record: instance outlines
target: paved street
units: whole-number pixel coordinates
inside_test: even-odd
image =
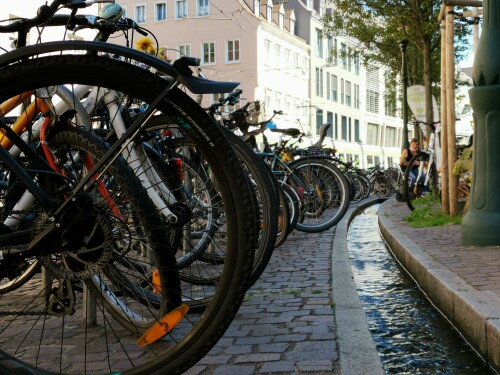
[[[340,374],[334,313],[332,302],[332,253],[335,228],[322,233],[314,234],[294,231],[283,245],[276,250],[267,269],[255,285],[248,291],[247,296],[236,318],[224,336],[211,352],[186,374],[236,374],[240,375],[251,374]]]

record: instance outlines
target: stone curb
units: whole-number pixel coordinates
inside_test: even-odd
[[[347,243],[348,228],[354,217],[367,207],[380,203],[379,199],[373,199],[350,208],[343,219],[337,224],[332,254],[332,292],[335,305],[335,316],[337,331],[337,340],[339,351],[339,360],[342,375],[358,375],[363,374],[378,375],[386,374],[368,326],[365,313],[358,295],[349,259]]]
[[[496,370],[500,369],[500,299],[495,295],[478,291],[459,277],[430,256],[417,245],[412,240],[395,228],[385,208],[383,203],[379,209],[378,218],[380,230],[383,237],[395,256],[401,264],[414,279],[430,300],[458,330],[490,365]]]

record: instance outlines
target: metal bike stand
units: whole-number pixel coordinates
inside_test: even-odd
[[[84,284],[83,289],[83,313],[82,328],[88,328],[97,326],[97,307],[95,298],[89,290],[86,284]]]
[[[41,271],[42,279],[42,289],[44,292],[44,296],[45,298],[49,298],[52,287],[52,278],[49,272],[48,273],[46,269],[43,265],[41,268],[42,272]]]

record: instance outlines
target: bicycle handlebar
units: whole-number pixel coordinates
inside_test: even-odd
[[[43,25],[49,21],[55,14],[60,7],[77,10],[76,9],[84,8],[99,3],[114,3],[114,0],[55,0],[49,5],[42,5],[37,11],[37,15],[32,18],[23,18],[15,21],[8,25],[0,25],[0,33],[20,32],[28,30],[34,27]]]

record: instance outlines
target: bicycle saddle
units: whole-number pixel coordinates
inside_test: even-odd
[[[302,133],[301,132],[300,130],[295,128],[279,129],[275,128],[277,129],[269,129],[273,132],[277,132],[294,137],[298,136]]]

